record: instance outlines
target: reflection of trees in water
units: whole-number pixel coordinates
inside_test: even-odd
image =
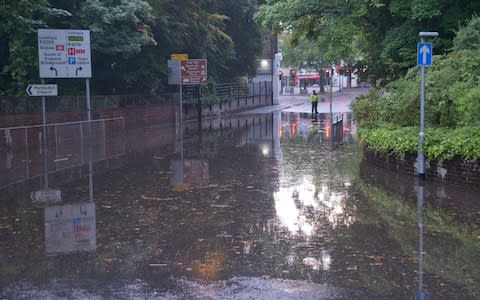
[[[425,283],[430,286],[429,294],[446,296],[442,293],[449,293],[455,291],[457,297],[463,293],[465,297],[478,296],[480,292],[480,274],[476,265],[471,262],[480,261],[478,234],[478,228],[467,223],[456,222],[450,215],[426,202],[424,211],[425,269]],[[417,224],[417,213],[415,203],[405,202],[404,198],[388,192],[379,187],[359,182],[357,186],[364,198],[370,203],[369,208],[379,217],[374,221],[386,229],[389,237],[397,244],[403,254],[413,261],[417,260],[418,239]],[[359,219],[362,223],[369,218],[366,214],[360,214]],[[451,285],[462,287],[463,292],[458,295],[459,289]]]

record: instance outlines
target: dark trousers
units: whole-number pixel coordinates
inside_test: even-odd
[[[312,114],[316,114],[318,113],[317,108],[318,103],[316,100],[315,102],[311,102],[312,106]]]

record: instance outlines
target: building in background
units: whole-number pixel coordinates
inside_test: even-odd
[[[281,87],[279,78],[278,74],[280,67],[282,56],[278,51],[278,39],[276,35],[272,35],[269,33],[265,33],[263,43],[263,53],[258,59],[256,75],[253,79],[252,77],[253,82],[261,82],[268,81],[272,82],[272,104],[278,104],[278,101]]]

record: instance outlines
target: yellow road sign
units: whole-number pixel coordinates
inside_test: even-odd
[[[172,53],[171,56],[171,60],[188,60],[188,54],[180,54]]]

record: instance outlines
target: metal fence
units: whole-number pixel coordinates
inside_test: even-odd
[[[272,84],[268,81],[263,81],[261,82],[250,82],[242,84],[238,83],[232,83],[210,84],[199,86],[195,86],[191,85],[183,87],[183,99],[186,104],[197,104],[199,99],[204,107],[205,106],[220,103],[226,103],[237,100],[243,100],[264,97],[264,98],[271,97],[272,93]]]
[[[107,95],[91,96],[91,106],[93,110],[102,110],[122,107],[163,104],[173,102],[176,98],[175,94],[164,94],[162,95]],[[0,113],[12,114],[19,113],[28,113],[41,112],[41,97],[0,97]],[[46,97],[46,112],[73,112],[86,111],[86,96],[59,96],[57,97]]]
[[[90,161],[98,161],[124,154],[126,145],[119,140],[123,137],[119,134],[123,131],[125,126],[123,118],[99,119],[98,120],[61,123],[57,124],[49,124],[45,126],[46,144],[42,143],[42,139],[44,127],[42,125],[5,128],[0,128],[0,177],[0,188],[45,174],[45,168],[49,174],[70,168],[84,165]]]
[[[199,99],[204,106],[236,100],[250,99],[264,97],[271,97],[272,91],[272,85],[270,81],[262,82],[234,83],[231,82],[215,84],[195,85],[187,85],[183,87],[183,99],[186,104],[197,104]],[[155,105],[175,102],[178,98],[178,94],[172,93],[159,95],[105,95],[91,96],[91,105],[92,109],[97,111],[115,108],[150,105]],[[40,97],[18,97],[0,96],[0,114],[6,114],[29,113],[41,112],[41,101]],[[46,97],[46,112],[73,112],[86,111],[86,96],[59,96],[57,97]]]

